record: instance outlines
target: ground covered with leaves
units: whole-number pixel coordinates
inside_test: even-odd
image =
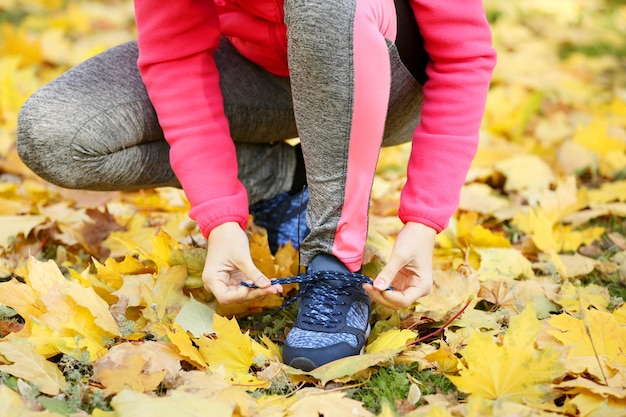
[[[294,316],[294,305],[271,315],[284,300],[277,296],[226,308],[218,305],[200,286],[205,242],[187,215],[188,204],[180,190],[168,188],[131,193],[96,193],[61,189],[36,178],[18,159],[15,149],[17,112],[28,95],[66,69],[103,50],[134,37],[132,3],[126,0],[0,0],[0,416],[311,416],[626,416],[626,83],[626,6],[623,0],[485,0],[499,58],[488,100],[479,150],[462,193],[461,206],[448,228],[437,237],[434,291],[407,310],[395,312],[376,306],[372,319],[375,324],[364,355],[337,361],[307,373],[282,365],[280,347]],[[373,202],[365,272],[372,275],[381,267],[401,226],[395,215],[409,148],[384,149],[372,195]],[[253,257],[264,273],[277,278],[295,274],[298,254],[288,246],[272,257],[262,229],[249,227]]]

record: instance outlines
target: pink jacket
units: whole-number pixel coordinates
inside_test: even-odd
[[[140,55],[138,65],[171,149],[171,163],[191,203],[191,214],[206,237],[215,226],[233,220],[245,228],[248,217],[248,203],[245,189],[238,179],[235,150],[224,111],[217,70],[211,53],[218,47],[221,34],[227,36],[240,53],[275,75],[288,76],[286,48],[286,28],[283,22],[283,0],[135,0]],[[414,134],[407,181],[402,193],[399,212],[400,220],[418,222],[442,231],[458,206],[459,193],[476,150],[480,124],[496,55],[491,45],[491,35],[481,0],[410,0],[431,60],[426,68],[429,78],[425,85],[421,121]]]

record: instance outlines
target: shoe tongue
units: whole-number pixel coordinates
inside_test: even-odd
[[[311,273],[323,271],[346,272],[350,272],[348,268],[340,261],[336,257],[332,255],[326,254],[320,254],[316,255],[309,265],[307,272]]]

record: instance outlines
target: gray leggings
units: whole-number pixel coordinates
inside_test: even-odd
[[[131,190],[163,186],[180,186],[169,164],[169,146],[165,140],[136,65],[138,54],[136,42],[129,42],[106,51],[71,69],[40,89],[27,100],[20,111],[18,122],[18,152],[23,161],[38,175],[50,182],[64,187],[95,190]],[[223,40],[215,55],[219,71],[226,112],[237,151],[240,179],[248,191],[250,205],[291,189],[296,162],[294,148],[283,141],[301,135],[307,166],[307,175],[319,189],[326,181],[312,174],[319,167],[325,166],[321,175],[341,176],[345,163],[329,170],[329,140],[305,141],[304,132],[309,136],[327,136],[328,130],[337,130],[336,121],[321,120],[327,110],[323,101],[313,93],[322,89],[300,78],[298,82],[298,94],[292,94],[292,80],[269,73],[240,55],[228,41]],[[402,61],[395,44],[388,40],[391,69],[390,95],[382,145],[387,146],[408,142],[418,122],[423,90]],[[332,207],[341,206],[343,195],[329,189],[325,196],[336,196],[336,202],[312,196],[308,216],[312,226],[311,236],[303,246],[304,265],[317,253],[330,252],[335,234]],[[342,65],[334,49],[343,45],[313,41],[321,50],[316,51],[317,58],[328,56],[327,63],[336,67]],[[293,73],[307,74],[310,70],[307,56],[290,50],[290,68]],[[296,10],[299,0],[291,2],[291,32],[309,24],[311,20]],[[310,10],[315,10],[314,20],[328,13],[329,1],[315,0]],[[306,37],[319,37],[319,32],[302,30],[299,42],[307,42]],[[298,129],[294,115],[294,101],[298,120]],[[354,2],[346,1],[347,7],[354,7]],[[339,153],[338,161],[348,157]],[[343,144],[331,149],[346,149]]]

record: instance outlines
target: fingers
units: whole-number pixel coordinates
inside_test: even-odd
[[[374,281],[374,288],[380,291],[385,291],[394,280],[404,265],[402,264],[405,262],[400,262],[397,258],[392,256],[388,263],[385,266],[378,274]]]
[[[396,253],[392,255],[388,263],[380,272],[374,281],[373,285],[364,285],[365,290],[367,291],[373,301],[395,309],[399,309],[408,307],[413,304],[416,300],[430,292],[432,285],[432,271],[430,267],[422,268],[415,266],[416,260],[410,257],[401,256]],[[394,289],[390,291],[386,290],[389,285],[393,285]],[[423,263],[430,265],[427,261]]]
[[[206,289],[212,293],[220,304],[226,304],[236,302],[242,302],[266,295],[275,294],[282,291],[282,287],[278,285],[271,285],[271,281],[257,268],[251,258],[248,237],[237,223],[231,222],[217,226],[209,236],[203,279]],[[247,281],[255,284],[259,288],[253,289],[239,285],[243,281]]]
[[[417,300],[430,292],[432,285],[432,280],[421,277],[417,277],[412,280],[416,282],[402,290],[391,290],[381,291],[377,288],[369,284],[364,284],[364,288],[372,300],[377,303],[381,304],[393,309],[400,309],[410,307]]]
[[[238,285],[225,287],[219,297],[215,296],[220,304],[240,303],[264,296],[281,293],[282,289],[279,285],[269,286],[271,287],[253,289],[240,285]]]
[[[251,288],[241,285],[241,281],[247,278],[238,273],[225,271],[212,273],[208,272],[205,281],[205,288],[211,292],[220,304],[240,303],[264,296],[273,294],[277,294],[283,291],[282,285],[271,285],[270,280],[257,270],[258,274],[255,278],[246,281],[253,282],[258,288]],[[234,280],[233,275],[241,275]]]
[[[250,257],[249,259],[240,261],[236,264],[245,277],[250,281],[260,288],[265,288],[271,286],[271,282],[254,264]]]

